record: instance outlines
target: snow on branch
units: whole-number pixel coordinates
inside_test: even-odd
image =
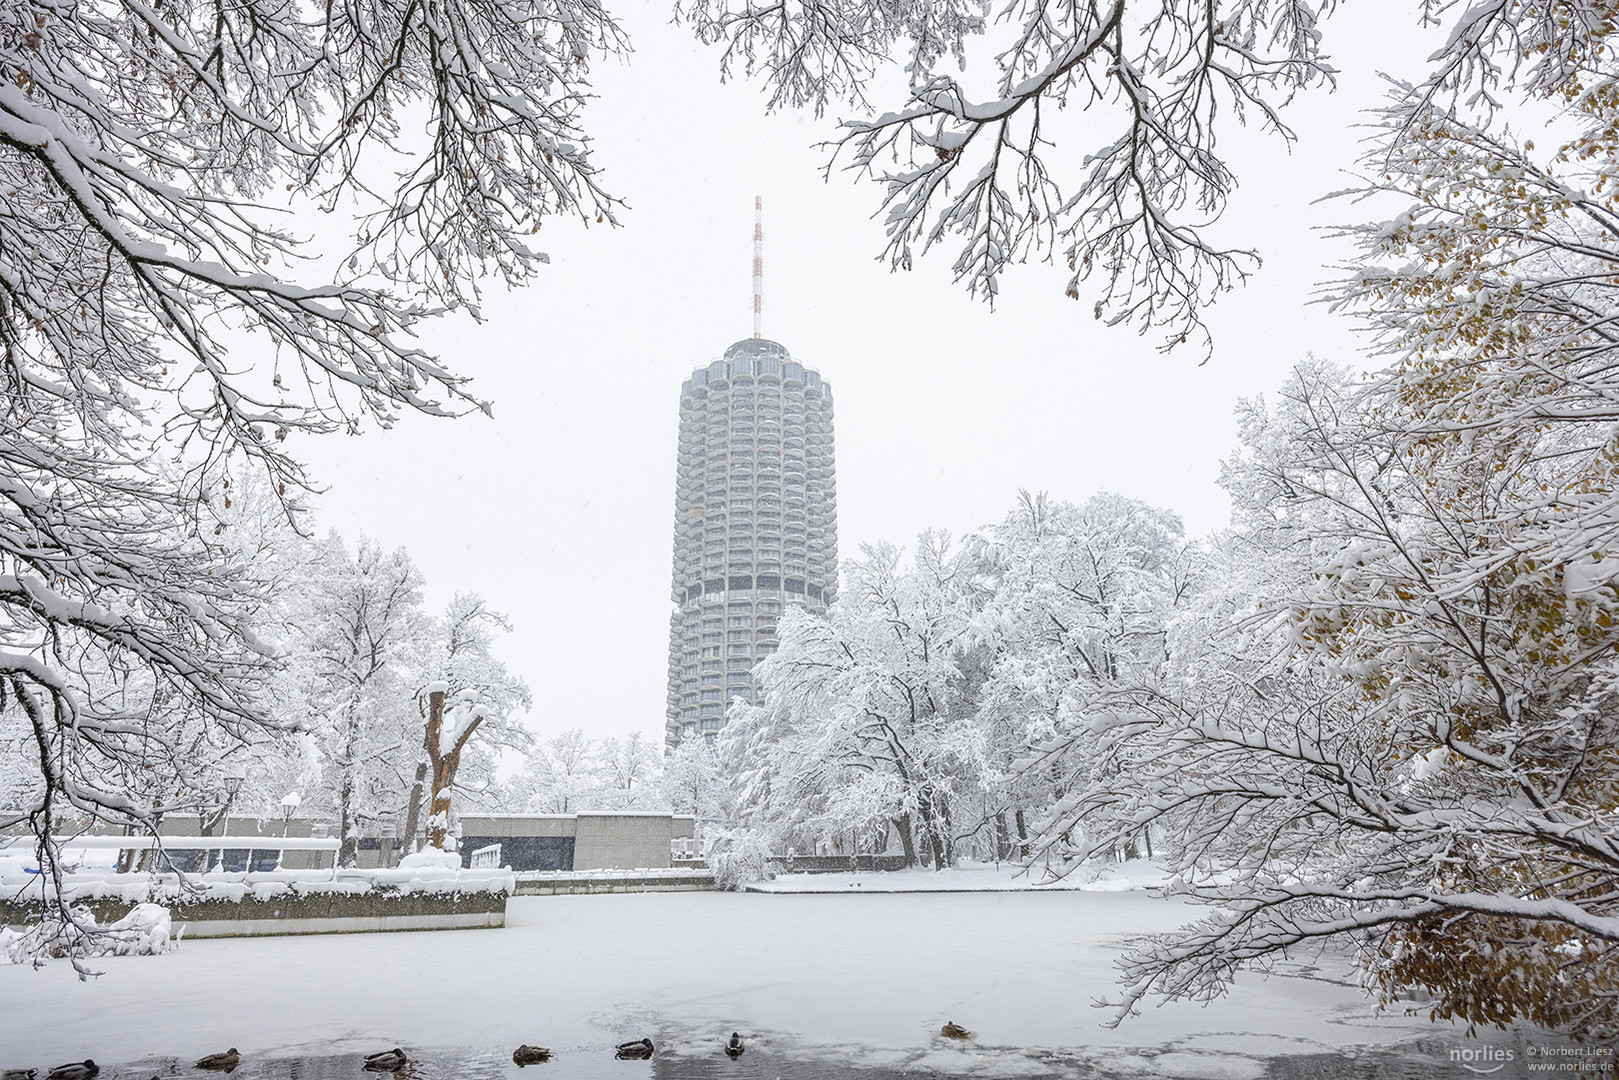
[[[1164,334],[1166,349],[1195,337],[1206,346],[1200,310],[1258,264],[1253,252],[1222,246],[1210,238],[1236,180],[1216,150],[1220,109],[1292,138],[1278,111],[1293,90],[1331,78],[1316,26],[1318,10],[1308,3],[1180,3],[1140,8],[1126,1],[1080,5],[1014,0],[989,19],[990,3],[733,4],[727,0],[690,0],[679,8],[702,40],[726,43],[721,67],[764,76],[772,108],[852,101],[873,115],[846,120],[828,169],[845,153],[847,168],[880,184],[888,263],[901,270],[939,244],[959,244],[952,270],[972,293],[993,301],[1007,266],[1033,259],[1066,263],[1068,295],[1078,299],[1082,283],[1098,272],[1102,280],[1095,316]],[[992,35],[1001,44],[993,88],[980,93],[940,70],[947,60],[965,67],[973,39]],[[882,60],[904,53],[908,95],[900,107],[877,113],[866,100],[867,85]]]

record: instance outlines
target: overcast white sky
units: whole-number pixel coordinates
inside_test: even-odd
[[[621,10],[636,51],[625,65],[601,65],[587,121],[608,188],[630,202],[621,229],[550,222],[539,235],[552,263],[527,291],[486,296],[484,323],[447,319],[424,338],[496,404],[493,420],[408,418],[394,430],[309,441],[299,449],[328,488],[317,515],[322,527],[406,547],[426,575],[435,606],[457,591],[481,592],[517,626],[500,651],[536,692],[531,724],[543,738],[577,725],[598,736],[640,730],[661,740],[665,691],[678,397],[683,379],[751,331],[752,197],[765,197],[765,333],[833,383],[840,552],[883,539],[908,544],[928,526],[963,534],[1002,518],[1022,486],[1075,502],[1109,489],[1178,511],[1192,535],[1224,525],[1229,505],[1216,483],[1219,460],[1235,446],[1234,402],[1275,388],[1305,351],[1359,364],[1352,325],[1309,301],[1348,251],[1316,228],[1358,216],[1351,203],[1311,204],[1346,183],[1356,155],[1358,111],[1378,99],[1377,70],[1414,75],[1426,50],[1409,4],[1347,5],[1325,25],[1329,50],[1343,73],[1337,93],[1314,92],[1289,109],[1300,139],[1289,155],[1277,140],[1233,128],[1224,143],[1243,184],[1227,216],[1231,236],[1262,249],[1264,269],[1210,312],[1215,354],[1158,355],[1156,339],[1094,321],[1091,296],[1065,299],[1066,273],[1040,264],[1009,275],[994,311],[949,281],[947,251],[900,275],[873,260],[882,245],[876,186],[836,173],[824,184],[815,143],[833,133],[836,116],[764,115],[757,86],[720,83],[716,55],[667,22],[667,4],[652,2]]]

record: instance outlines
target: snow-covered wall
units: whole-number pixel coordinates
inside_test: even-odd
[[[452,865],[456,858],[434,852],[407,857],[399,868],[386,870],[302,871],[220,874],[182,879],[175,875],[80,873],[66,879],[65,898],[89,911],[102,925],[114,922],[140,903],[152,901],[169,909],[175,932],[194,937],[356,932],[390,930],[496,927],[504,925],[506,902],[517,886],[511,870],[461,870]],[[20,927],[37,919],[44,886],[38,874],[0,875],[0,923]]]

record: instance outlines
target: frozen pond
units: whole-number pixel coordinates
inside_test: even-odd
[[[1470,1040],[1455,1026],[1375,1010],[1337,963],[1300,961],[1286,975],[1244,977],[1229,995],[1207,1007],[1184,1003],[1150,1009],[1112,1029],[1092,1000],[1114,991],[1113,963],[1128,937],[1179,926],[1193,911],[1140,892],[875,894],[871,895],[646,894],[517,898],[502,930],[192,941],[168,956],[101,960],[102,978],[80,984],[66,963],[0,969],[0,1068],[34,1067],[90,1057],[108,1065],[107,1080],[202,1074],[182,1065],[233,1045],[245,1055],[235,1079],[361,1077],[359,1055],[398,1045],[417,1060],[401,1080],[468,1078],[741,1078],[1114,1077],[1305,1078],[1471,1076],[1447,1058],[1449,1048],[1510,1048],[1515,1037],[1485,1030]],[[614,1062],[610,1046],[646,1035],[663,1048],[652,1062]],[[511,1048],[524,1041],[553,1048],[554,1061],[519,1071],[510,1063]],[[733,1028],[749,1038],[750,1050],[737,1062],[722,1057],[718,1047]],[[976,1033],[968,1044],[947,1043],[936,1034],[944,1020],[956,1020]]]
[[[835,1060],[785,1056],[769,1051],[750,1051],[736,1062],[716,1055],[705,1057],[662,1056],[650,1062],[614,1061],[603,1055],[561,1055],[549,1063],[519,1071],[505,1057],[473,1051],[424,1053],[393,1076],[398,1080],[596,1080],[924,1080],[953,1080],[961,1074],[896,1066],[856,1068]],[[1438,1044],[1413,1046],[1402,1051],[1367,1051],[1282,1057],[1263,1063],[1261,1072],[1221,1071],[1213,1057],[1190,1073],[1175,1072],[1189,1063],[1166,1060],[1163,1072],[1142,1073],[1140,1061],[1124,1063],[1120,1072],[1101,1064],[1053,1059],[1046,1061],[1047,1070],[1034,1071],[1017,1062],[1005,1076],[1085,1077],[1091,1080],[1135,1080],[1144,1076],[1215,1076],[1252,1075],[1268,1080],[1414,1080],[1471,1074],[1444,1061],[1444,1050]],[[357,1068],[358,1054],[296,1058],[268,1058],[245,1063],[232,1074],[232,1080],[353,1080],[380,1076]],[[104,1066],[97,1080],[162,1080],[210,1076],[177,1059],[156,1059]],[[1004,1075],[989,1071],[978,1071],[979,1076]]]
[[[734,1062],[715,1053],[707,1056],[660,1055],[651,1062],[617,1061],[604,1054],[560,1054],[549,1063],[518,1071],[507,1056],[477,1051],[436,1051],[417,1054],[409,1066],[393,1074],[372,1074],[359,1068],[358,1054],[290,1058],[274,1057],[245,1061],[232,1075],[232,1080],[371,1080],[378,1077],[399,1080],[874,1080],[956,1080],[963,1074],[906,1066],[853,1067],[835,1059],[798,1056],[756,1047]],[[1445,1043],[1417,1043],[1398,1050],[1366,1050],[1286,1056],[1248,1065],[1246,1058],[1222,1063],[1218,1055],[1185,1060],[1172,1049],[1132,1057],[1116,1066],[1059,1055],[1002,1058],[1008,1071],[997,1073],[989,1062],[981,1062],[971,1075],[1132,1080],[1162,1076],[1215,1077],[1252,1076],[1266,1080],[1425,1080],[1436,1077],[1477,1075],[1447,1061]],[[163,1080],[214,1076],[191,1068],[189,1061],[152,1057],[139,1062],[104,1065],[97,1080]]]

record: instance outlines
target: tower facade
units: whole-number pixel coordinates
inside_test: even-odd
[[[793,360],[785,346],[756,336],[731,345],[722,358],[694,371],[681,388],[666,741],[671,746],[696,735],[713,738],[723,725],[726,707],[734,699],[761,700],[751,669],[776,649],[776,625],[786,606],[799,605],[824,614],[838,585],[832,387],[816,373]]]

